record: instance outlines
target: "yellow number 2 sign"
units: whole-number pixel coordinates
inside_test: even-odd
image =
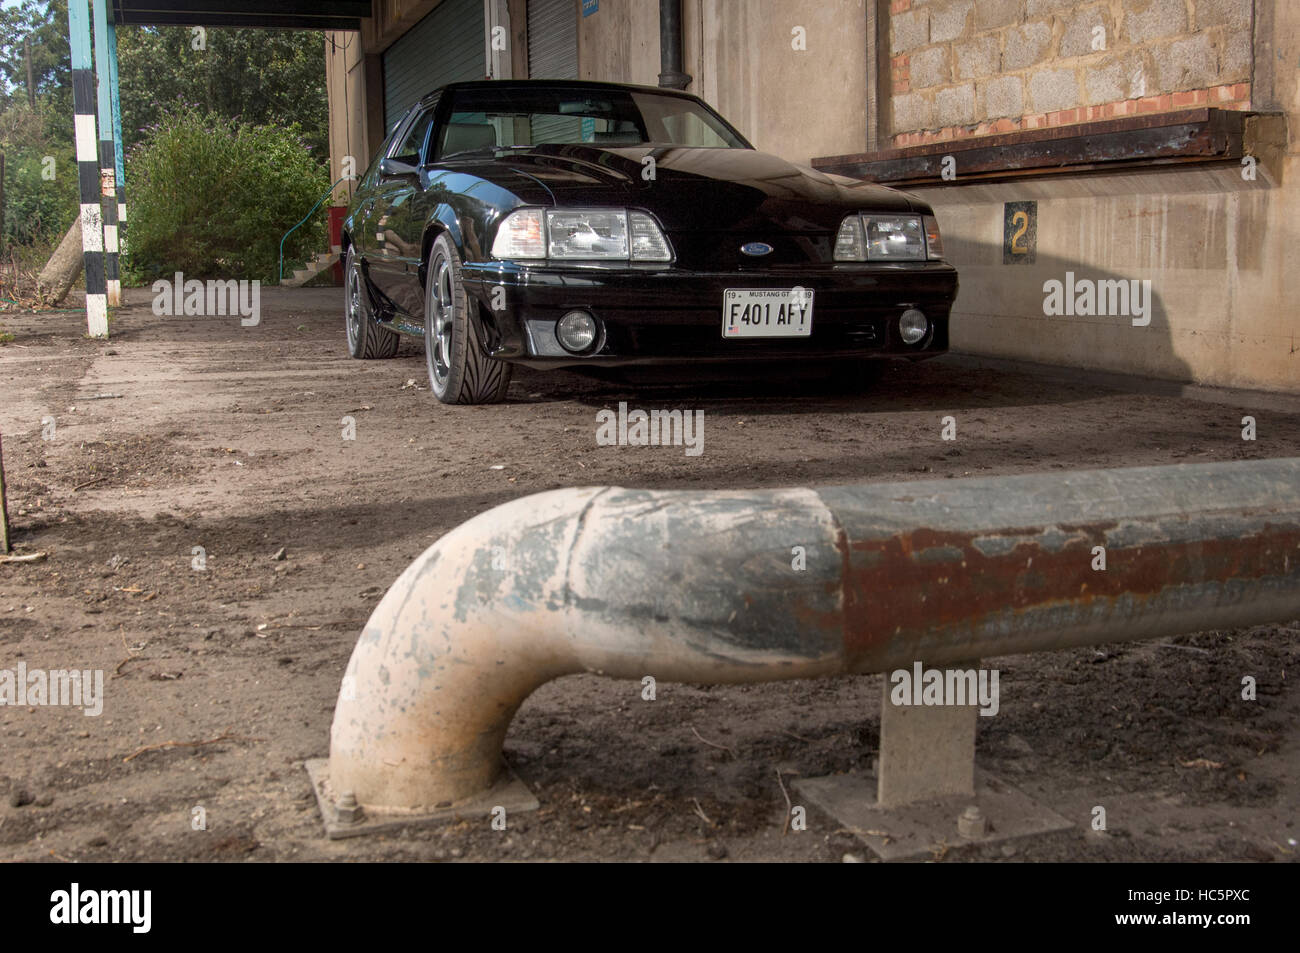
[[[1005,202],[1003,259],[1004,264],[1033,264],[1036,259],[1037,213],[1037,201]]]

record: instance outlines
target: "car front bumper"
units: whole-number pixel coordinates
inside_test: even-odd
[[[478,302],[484,346],[492,357],[537,368],[737,361],[899,358],[918,360],[943,354],[948,348],[948,317],[958,286],[957,271],[946,263],[808,265],[751,270],[704,272],[663,265],[530,265],[493,261],[464,264],[461,274],[467,293]],[[723,338],[723,293],[728,289],[791,289],[799,286],[814,291],[811,334],[805,337]],[[603,333],[592,354],[576,355],[565,351],[554,334],[559,317],[572,310],[584,310],[598,318]],[[931,332],[915,346],[904,343],[898,335],[898,317],[910,308],[921,310],[930,321]]]

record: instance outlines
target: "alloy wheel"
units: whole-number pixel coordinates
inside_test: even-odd
[[[363,332],[362,327],[364,316],[360,278],[356,264],[348,271],[347,306],[346,318],[348,341],[351,350],[356,353]]]
[[[433,324],[433,336],[428,349],[431,374],[439,385],[445,385],[451,371],[455,303],[452,264],[445,258],[439,257],[435,263],[432,310]]]

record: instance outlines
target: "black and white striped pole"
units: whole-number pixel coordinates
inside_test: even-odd
[[[108,337],[108,322],[104,251],[103,217],[101,210],[101,190],[95,110],[96,95],[91,46],[90,14],[87,0],[69,0],[69,35],[72,70],[76,147],[79,184],[88,331],[90,337]]]
[[[121,286],[119,266],[118,221],[118,206],[116,194],[116,166],[110,83],[108,27],[106,0],[92,0],[94,25],[94,56],[96,64],[100,177],[103,200],[102,204],[107,304],[111,307],[121,306]]]

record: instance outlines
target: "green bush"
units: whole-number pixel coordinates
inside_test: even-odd
[[[70,148],[48,148],[37,144],[5,147],[4,188],[5,202],[3,244],[4,248],[21,247],[43,248],[58,242],[75,220],[79,210],[77,164]]]
[[[302,219],[330,186],[328,169],[304,145],[297,127],[282,128],[239,123],[189,108],[174,113],[146,131],[145,137],[127,158],[126,277],[143,285],[181,270],[187,279],[228,278],[273,281],[277,276],[280,237]],[[327,248],[327,213],[325,204],[284,243],[286,275],[290,261],[304,261]]]

